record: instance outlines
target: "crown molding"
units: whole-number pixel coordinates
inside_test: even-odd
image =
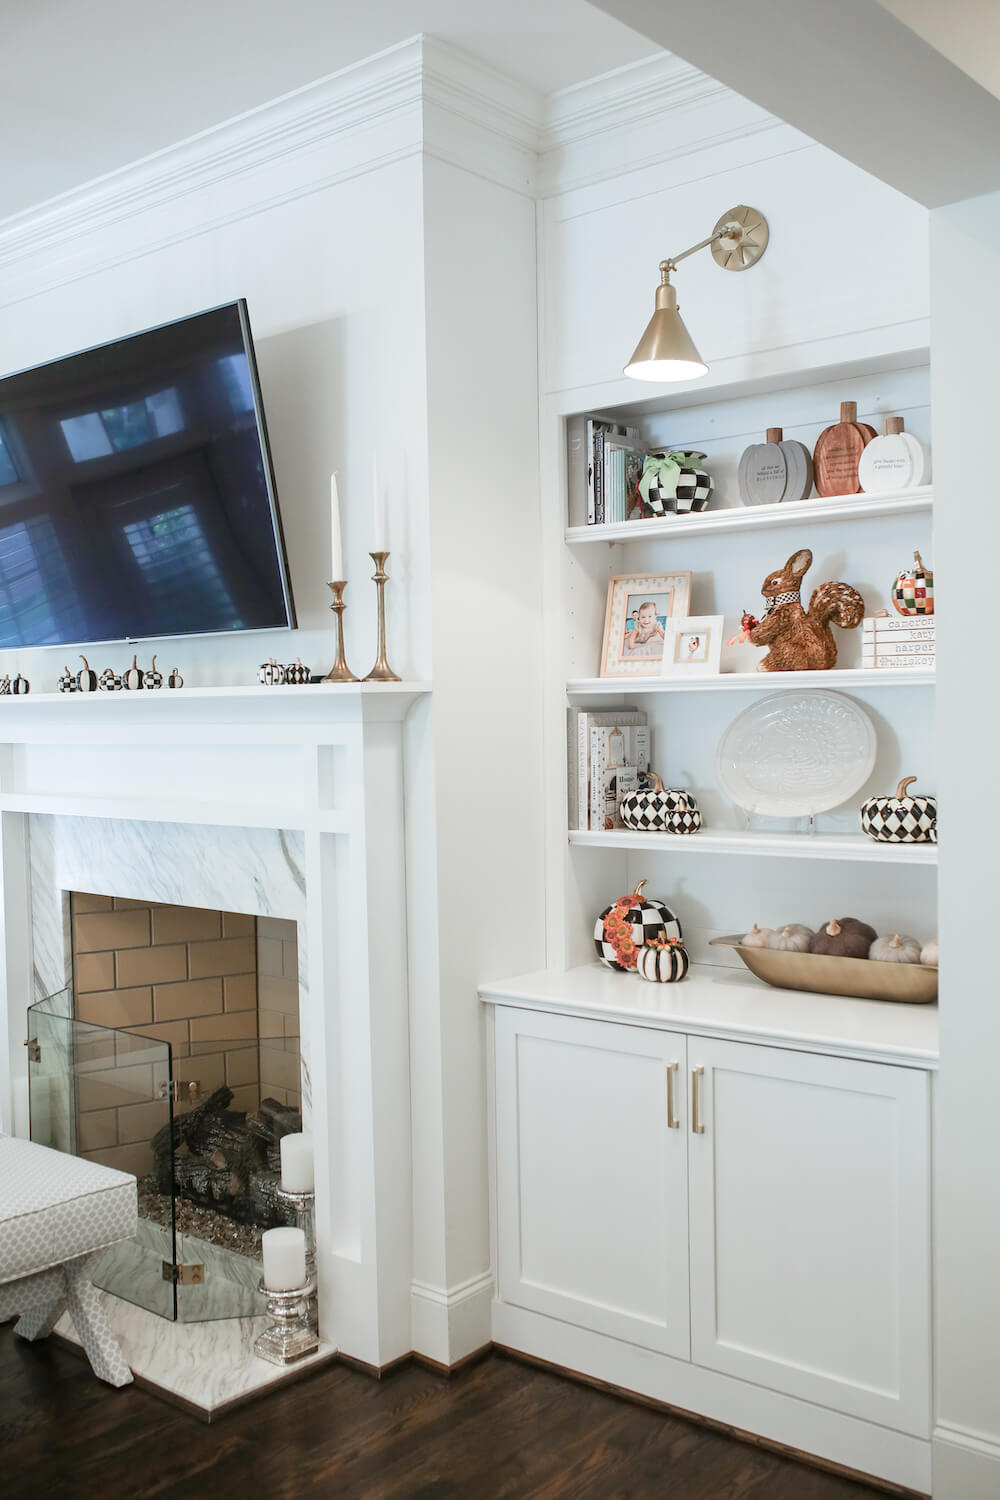
[[[0,304],[9,304],[412,156],[434,157],[531,197],[548,197],[771,129],[780,123],[717,82],[666,52],[546,97],[438,38],[419,36],[0,222]]]

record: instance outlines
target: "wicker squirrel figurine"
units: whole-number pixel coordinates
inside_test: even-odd
[[[802,549],[791,555],[784,567],[767,576],[761,589],[768,608],[760,622],[744,617],[744,638],[754,645],[770,647],[769,653],[758,664],[758,671],[824,670],[834,668],[837,658],[837,646],[830,627],[834,624],[843,629],[857,628],[864,617],[864,601],[858,591],[844,582],[826,582],[813,591],[807,611],[803,608],[800,597],[801,581],[814,560],[810,549]]]

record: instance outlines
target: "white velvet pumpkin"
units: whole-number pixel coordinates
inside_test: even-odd
[[[808,951],[812,939],[814,935],[813,931],[802,924],[789,924],[774,930],[768,935],[765,947],[781,951],[800,952]]]
[[[922,965],[929,966],[938,967],[939,963],[939,947],[938,938],[936,937],[921,948],[920,961]]]
[[[772,930],[768,928],[761,929],[755,922],[751,931],[744,935],[742,942],[743,946],[760,947],[765,947]]]
[[[877,938],[871,945],[869,956],[872,960],[900,963],[921,963],[921,947],[919,942],[913,937],[897,933],[890,937]]]

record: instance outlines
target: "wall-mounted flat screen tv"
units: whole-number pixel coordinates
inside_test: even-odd
[[[0,648],[92,643],[291,627],[295,616],[248,316],[242,300],[0,379]]]

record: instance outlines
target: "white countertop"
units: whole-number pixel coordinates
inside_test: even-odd
[[[801,1048],[936,1069],[938,1057],[938,1005],[918,1005],[853,999],[771,987],[741,969],[693,964],[685,981],[669,984],[647,982],[635,974],[618,973],[596,963],[564,971],[546,970],[484,985],[479,990],[486,1003],[516,1005],[592,1018],[718,1036],[754,1039]]]

